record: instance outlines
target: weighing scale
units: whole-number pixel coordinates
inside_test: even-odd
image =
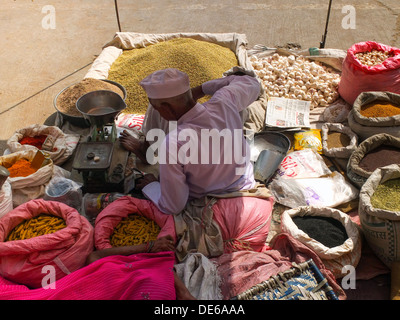
[[[117,135],[115,120],[119,113],[126,108],[125,102],[117,93],[107,90],[97,90],[84,95],[77,100],[76,106],[90,126],[90,132],[86,141],[78,144],[72,166],[72,168],[82,174],[83,182],[82,192],[87,193],[112,192],[128,193],[135,187],[135,173],[129,164],[129,152],[121,145]]]

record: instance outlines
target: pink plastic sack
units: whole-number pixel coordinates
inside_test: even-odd
[[[35,199],[21,205],[9,212],[0,219],[0,275],[11,281],[28,286],[32,288],[38,288],[42,286],[42,279],[49,274],[42,267],[53,266],[55,273],[55,281],[74,271],[84,266],[87,257],[93,250],[93,237],[94,231],[87,219],[80,215],[77,210],[62,203],[53,201],[46,201],[42,199]],[[53,233],[40,236],[24,240],[4,241],[14,227],[25,220],[35,217],[42,213],[48,213],[63,218],[66,223],[66,227]]]
[[[171,235],[176,241],[176,236],[174,220],[173,216],[165,214],[158,210],[156,206],[151,201],[144,199],[140,199],[129,196],[125,196],[116,200],[110,204],[104,209],[101,212],[97,217],[95,223],[95,230],[94,241],[96,249],[100,250],[112,247],[110,243],[110,237],[114,229],[122,219],[126,217],[130,214],[135,213],[143,216],[154,221],[159,226],[161,230],[158,236],[158,238],[168,235]]]
[[[400,49],[371,41],[356,43],[350,48],[348,49],[346,57],[343,62],[342,69],[341,79],[338,90],[342,98],[348,103],[352,105],[361,92],[374,91],[387,91],[395,93],[400,93]],[[356,58],[355,54],[362,52],[369,52],[373,50],[386,51],[395,56],[386,59],[381,65],[369,66],[364,65]]]
[[[213,206],[214,216],[214,220],[219,224],[224,242],[224,252],[228,253],[241,250],[251,250],[260,252],[269,250],[269,247],[265,244],[270,227],[271,222],[273,205],[274,201],[272,197],[264,199],[253,197],[238,197],[234,198],[219,199]]]

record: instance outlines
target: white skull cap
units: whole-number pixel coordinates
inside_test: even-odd
[[[159,70],[151,74],[142,80],[140,84],[147,93],[148,98],[155,99],[160,99],[174,97],[184,93],[190,89],[189,78],[187,74],[177,69],[173,68],[166,68],[168,69]]]

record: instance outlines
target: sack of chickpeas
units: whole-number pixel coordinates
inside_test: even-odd
[[[348,103],[352,105],[360,93],[368,91],[387,91],[395,93],[400,93],[400,49],[372,41],[367,41],[354,44],[354,45],[348,49],[346,57],[343,62],[341,78],[338,89],[341,97]]]

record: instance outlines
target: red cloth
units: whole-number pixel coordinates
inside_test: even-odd
[[[100,259],[70,274],[55,282],[55,288],[46,288],[30,289],[25,286],[16,284],[0,277],[0,300],[163,300],[176,299],[174,280],[173,267],[175,260],[173,252],[161,252],[148,254],[144,253],[127,256],[111,256]]]

